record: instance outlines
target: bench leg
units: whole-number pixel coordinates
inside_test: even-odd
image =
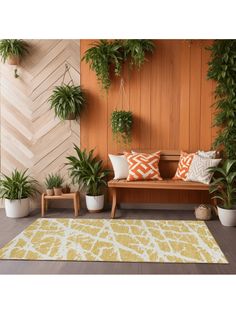
[[[73,201],[74,205],[74,213],[75,217],[77,217],[79,212],[79,208],[78,197],[77,193],[76,195],[75,193]]]
[[[45,205],[44,192],[41,197],[41,216],[44,217],[45,215]]]
[[[112,192],[112,204],[111,217],[112,219],[116,217],[115,216],[117,205],[117,193],[116,189],[113,189]]]

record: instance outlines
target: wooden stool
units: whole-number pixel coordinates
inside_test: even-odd
[[[48,200],[64,200],[69,199],[73,200],[74,210],[74,214],[76,218],[79,215],[80,205],[79,193],[77,192],[73,192],[75,193],[64,193],[61,195],[57,196],[53,195],[54,196],[48,196],[47,194],[43,193],[41,197],[41,216],[44,217],[46,212],[48,208]]]

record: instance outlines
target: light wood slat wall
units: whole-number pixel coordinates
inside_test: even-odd
[[[164,150],[173,149],[182,150],[193,152],[199,149],[207,150],[211,148],[211,144],[215,135],[215,130],[211,128],[213,113],[211,106],[214,100],[213,94],[214,88],[213,82],[206,79],[209,56],[209,52],[204,48],[213,42],[209,40],[156,40],[156,50],[154,54],[144,66],[140,72],[125,69],[123,75],[125,82],[126,96],[123,103],[119,96],[120,78],[114,78],[108,96],[102,93],[96,79],[94,72],[90,71],[88,66],[85,62],[81,62],[81,83],[88,93],[89,106],[82,116],[81,123],[81,146],[90,149],[95,147],[97,152],[104,160],[106,165],[110,165],[108,158],[108,153],[117,153],[124,149],[113,142],[110,124],[110,115],[114,108],[132,110],[134,114],[134,127],[132,147],[142,149],[160,149]],[[133,202],[145,201],[152,202],[189,202],[196,203],[210,200],[208,194],[204,192],[188,192],[164,191],[158,192],[140,191],[124,192],[122,199]],[[94,40],[81,40],[81,57],[93,41]]]
[[[75,84],[80,84],[80,40],[30,40],[30,54],[26,56],[18,70],[20,77],[17,79],[14,78],[14,67],[7,64],[1,64],[1,171],[7,174],[15,168],[23,169],[28,168],[30,172],[41,184],[48,173],[59,171],[67,179],[67,173],[65,165],[66,159],[64,157],[73,152],[73,142],[80,146],[80,126],[78,122],[71,121],[61,122],[56,118],[54,118],[54,112],[49,109],[50,105],[47,101],[55,85],[60,85],[62,82],[66,61],[71,67],[70,73]],[[65,83],[70,80],[68,73],[65,78]],[[38,206],[37,202],[34,206]]]

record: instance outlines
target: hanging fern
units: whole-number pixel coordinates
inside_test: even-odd
[[[215,148],[224,147],[225,157],[229,159],[236,159],[236,40],[215,40],[212,46],[208,48],[211,52],[211,60],[209,63],[208,78],[216,81],[215,97],[216,101],[215,103],[216,113],[214,121],[214,125],[220,128],[216,138],[213,144]]]

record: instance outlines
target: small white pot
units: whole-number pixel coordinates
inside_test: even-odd
[[[12,218],[17,218],[24,217],[29,215],[29,199],[27,198],[23,198],[25,199],[21,199],[13,200],[5,199],[5,206],[6,216]]]
[[[104,195],[94,196],[86,195],[86,203],[88,211],[95,212],[101,211],[103,209],[104,205]]]
[[[222,224],[222,225],[227,226],[236,226],[236,209],[225,209],[218,206],[217,207],[218,211],[218,215],[220,220]]]

